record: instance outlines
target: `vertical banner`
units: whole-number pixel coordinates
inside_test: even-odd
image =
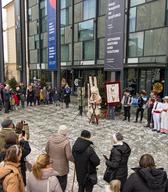
[[[48,10],[47,8],[48,14],[48,69],[51,70],[55,70],[57,69],[56,54],[56,12],[57,0],[46,0],[48,1],[47,6]]]
[[[104,70],[107,71],[121,71],[123,68],[123,60],[124,40],[124,32],[125,12],[125,0],[108,0],[107,7],[106,19],[105,30],[105,63]]]

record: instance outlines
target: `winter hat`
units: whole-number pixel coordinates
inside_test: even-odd
[[[13,121],[9,119],[5,119],[1,124],[2,128],[8,128],[12,123],[13,125]]]
[[[91,135],[90,131],[84,130],[81,132],[81,137],[88,138],[92,137],[91,136]]]
[[[66,125],[60,125],[58,131],[58,133],[63,135],[67,135],[68,131],[68,129]]]
[[[113,137],[113,139],[117,144],[118,141],[122,141],[124,139],[122,134],[118,132],[118,133],[113,134],[112,139]]]
[[[166,96],[162,99],[164,100],[168,100],[168,96]]]

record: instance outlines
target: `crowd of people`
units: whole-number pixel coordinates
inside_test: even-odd
[[[68,138],[68,133],[69,131],[66,125],[60,125],[57,132],[51,135],[48,139],[45,149],[45,153],[39,155],[32,167],[29,162],[29,166],[30,173],[26,175],[27,162],[26,157],[32,152],[29,143],[29,136],[25,128],[26,123],[23,121],[14,125],[12,119],[6,118],[1,124],[2,128],[0,132],[0,189],[6,192],[62,192],[66,191],[67,185],[67,181],[69,170],[69,164],[70,160],[74,164],[78,186],[78,192],[92,192],[94,187],[97,183],[97,168],[100,164],[100,159],[94,148],[91,132],[87,130],[83,130],[71,148],[70,142]],[[106,168],[103,179],[108,183],[107,192],[168,192],[168,180],[167,175],[163,168],[162,169],[156,168],[155,162],[153,158],[150,154],[144,154],[140,159],[138,168],[133,168],[135,173],[131,174],[128,178],[128,161],[131,153],[131,149],[128,144],[124,140],[124,136],[119,132],[112,135],[112,139],[113,145],[108,158],[105,154],[104,156]],[[72,182],[72,192],[73,190],[74,179]]]
[[[136,118],[134,122],[135,123],[137,123],[139,118],[139,112],[140,114],[140,118],[139,122],[142,123],[143,118],[145,109],[147,112],[147,125],[144,126],[147,127],[151,128],[151,130],[160,133],[168,134],[168,96],[166,96],[161,99],[160,97],[156,92],[152,91],[149,96],[147,96],[146,91],[142,90],[139,94],[139,95],[133,98],[130,94],[129,90],[126,90],[124,93],[123,97],[121,102],[124,109],[124,121],[128,119],[129,123],[130,122],[131,110],[131,106],[135,106],[136,108]]]
[[[58,103],[58,101],[63,102],[65,103],[67,108],[69,107],[71,89],[67,83],[62,86],[59,90],[55,88],[51,88],[51,86],[43,86],[43,87],[38,83],[32,83],[27,87],[22,83],[18,84],[13,90],[8,84],[2,84],[1,82],[0,87],[0,109],[1,111],[4,107],[4,112],[7,113],[10,111],[16,110],[20,108],[25,108],[25,106],[31,106],[36,105]]]

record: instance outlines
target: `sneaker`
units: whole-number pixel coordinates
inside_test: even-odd
[[[152,129],[152,131],[158,131],[156,129]]]
[[[137,123],[137,121],[134,121],[134,123]]]

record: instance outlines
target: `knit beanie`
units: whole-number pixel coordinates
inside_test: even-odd
[[[68,131],[68,129],[66,125],[60,125],[58,131],[59,134],[63,135],[67,135]]]

